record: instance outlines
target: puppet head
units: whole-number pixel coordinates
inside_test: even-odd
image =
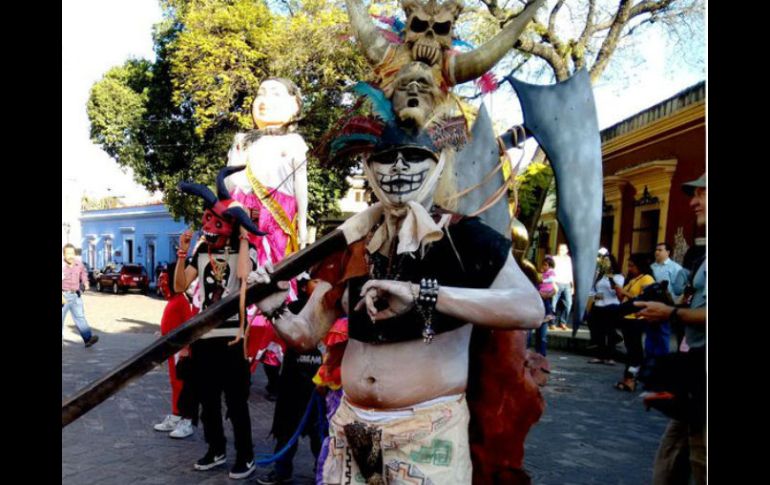
[[[413,60],[424,62],[431,66],[439,65],[442,60],[444,52],[452,48],[452,37],[454,24],[462,11],[463,7],[458,0],[448,0],[439,5],[437,0],[430,0],[424,3],[419,0],[403,0],[401,4],[407,18],[405,37],[405,44],[411,51]]]
[[[411,62],[400,70],[393,83],[391,100],[394,112],[402,123],[423,128],[432,116],[442,94],[436,83],[432,69],[426,64],[422,62]]]
[[[272,78],[264,80],[261,84],[252,105],[252,118],[259,129],[274,126],[283,126],[295,120],[300,112],[301,102],[301,93],[299,89],[292,81],[282,78]]]
[[[179,189],[183,192],[201,197],[204,201],[204,212],[202,220],[202,232],[209,246],[213,249],[220,249],[227,245],[233,237],[238,235],[239,226],[256,235],[265,235],[253,223],[244,209],[240,204],[232,199],[224,183],[226,177],[245,168],[245,166],[227,167],[220,170],[217,179],[217,193],[216,197],[209,188],[201,184],[183,182],[179,184]]]

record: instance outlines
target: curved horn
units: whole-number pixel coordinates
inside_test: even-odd
[[[182,192],[200,197],[204,200],[204,207],[209,208],[216,204],[217,198],[213,192],[206,186],[201,184],[185,182],[180,182],[178,185],[178,189]]]
[[[451,80],[456,84],[460,84],[478,78],[493,67],[513,46],[535,13],[543,4],[545,0],[531,0],[520,13],[493,38],[480,47],[470,52],[459,54],[451,58],[449,68]]]
[[[345,0],[351,25],[355,36],[360,44],[364,54],[371,64],[375,66],[379,64],[383,59],[389,43],[379,32],[369,16],[367,9],[364,7],[360,0]]]
[[[266,233],[261,231],[256,227],[242,207],[232,207],[224,211],[224,213],[232,217],[238,221],[238,223],[242,226],[248,231],[256,235],[261,236],[265,235]]]
[[[229,192],[226,187],[225,180],[226,177],[234,173],[242,170],[246,168],[244,164],[240,166],[228,166],[221,169],[218,174],[216,180],[217,196],[220,201],[224,200],[228,200],[232,198]]]

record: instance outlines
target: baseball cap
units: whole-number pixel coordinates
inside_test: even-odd
[[[694,193],[696,188],[706,188],[706,172],[697,179],[692,181],[686,182],[682,184],[682,189],[688,196],[692,196]]]

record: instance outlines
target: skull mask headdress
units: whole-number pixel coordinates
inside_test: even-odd
[[[426,3],[416,0],[404,0],[401,5],[407,17],[405,37],[405,43],[411,50],[413,60],[424,62],[432,67],[439,64],[442,59],[444,52],[452,48],[452,36],[454,24],[463,9],[462,5],[456,0],[449,0],[439,5],[436,0],[430,0]]]
[[[224,183],[226,177],[245,168],[243,165],[238,167],[225,167],[219,171],[216,182],[217,190],[217,196],[205,185],[195,183],[181,182],[178,188],[183,192],[200,197],[204,200],[204,213],[202,219],[202,232],[210,248],[215,249],[220,249],[226,246],[233,236],[237,234],[238,225],[242,226],[248,231],[257,235],[264,235],[265,233],[259,230],[249,218],[246,212],[231,196]]]

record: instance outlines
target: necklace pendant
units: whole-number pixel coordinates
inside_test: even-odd
[[[422,333],[424,343],[429,344],[431,343],[435,335],[435,332],[430,325],[431,324],[426,324],[426,325]]]

